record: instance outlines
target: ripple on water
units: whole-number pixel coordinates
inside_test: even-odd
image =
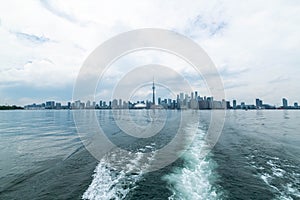
[[[269,188],[276,195],[275,199],[295,199],[300,198],[300,193],[299,188],[300,184],[299,179],[300,181],[300,174],[294,172],[297,167],[291,164],[291,162],[287,160],[282,160],[277,157],[264,155],[260,157],[249,156],[245,157],[249,160],[250,165],[257,170],[257,174],[254,176],[258,176]],[[260,159],[260,162],[257,161]],[[265,162],[261,162],[262,160]]]

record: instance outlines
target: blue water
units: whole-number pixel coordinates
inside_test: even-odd
[[[215,147],[203,158],[202,150],[209,125],[211,113],[216,111],[199,111],[199,123],[196,129],[186,121],[184,128],[186,134],[193,132],[195,136],[192,143],[186,146],[187,151],[174,162],[156,171],[147,172],[147,162],[153,162],[156,158],[156,152],[171,141],[178,128],[176,121],[181,115],[179,111],[167,111],[167,115],[171,121],[158,135],[142,140],[134,140],[132,136],[128,136],[117,127],[111,111],[107,110],[96,110],[96,115],[100,125],[104,127],[105,131],[113,142],[123,145],[128,144],[133,152],[129,155],[114,149],[106,156],[99,160],[95,159],[86,149],[78,135],[74,121],[74,112],[85,117],[90,111],[73,111],[61,110],[27,111],[0,111],[0,199],[148,199],[300,199],[300,111],[267,111],[263,110],[247,111],[228,111],[223,131]],[[145,111],[133,111],[132,116],[138,124],[142,125],[149,122],[149,117]],[[119,120],[129,120],[121,112],[117,115]],[[145,163],[144,152],[150,152]],[[118,163],[126,166],[120,169],[116,167]],[[132,171],[138,167],[139,170]],[[188,144],[183,141],[183,145]]]

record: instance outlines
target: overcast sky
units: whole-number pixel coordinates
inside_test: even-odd
[[[109,1],[6,1],[1,3],[0,10],[0,104],[15,104],[22,105],[32,103],[40,103],[51,99],[64,102],[72,99],[73,86],[82,63],[95,48],[108,39],[123,32],[141,28],[161,28],[175,31],[182,34],[198,43],[207,53],[216,65],[224,84],[226,99],[230,100],[236,99],[253,105],[256,97],[263,99],[266,103],[281,105],[282,96],[288,98],[290,104],[296,101],[300,101],[300,36],[300,1],[203,1],[199,0],[189,1],[185,0],[163,1],[156,0],[142,1]],[[139,64],[150,64],[158,60],[165,64],[173,64],[179,73],[183,73],[185,68],[177,61],[166,62],[169,56],[145,53],[141,62],[136,62],[141,55],[132,60]],[[192,87],[203,95],[208,95],[198,82],[191,77]],[[100,91],[110,90],[111,84],[103,84],[97,97],[101,98],[106,94]],[[129,57],[118,63],[124,65],[131,65]],[[118,76],[122,76],[122,71],[117,71]]]

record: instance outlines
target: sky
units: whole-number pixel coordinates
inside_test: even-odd
[[[166,1],[152,0],[130,1],[46,1],[6,1],[1,3],[0,10],[0,105],[9,104],[24,105],[34,103],[40,103],[51,100],[66,102],[72,99],[73,87],[82,64],[93,51],[98,46],[112,37],[127,31],[143,28],[160,28],[174,31],[191,39],[201,46],[213,61],[220,74],[224,87],[227,100],[237,99],[239,103],[243,101],[249,104],[254,104],[256,98],[260,98],[266,103],[281,105],[281,100],[284,96],[289,100],[289,104],[300,100],[300,86],[299,82],[300,74],[300,1],[267,1],[226,1],[182,0]],[[117,61],[106,74],[109,81],[105,84],[100,81],[96,96],[97,99],[107,99],[109,95],[105,92],[111,91],[115,84],[126,72],[127,67],[155,63],[172,66],[180,74],[184,74],[190,82],[193,89],[198,91],[202,95],[209,95],[209,91],[204,88],[203,83],[193,76],[193,72],[188,70],[184,63],[178,59],[160,52],[140,52]],[[150,97],[151,87],[139,90],[136,94],[137,98]],[[158,86],[159,96],[168,95]]]

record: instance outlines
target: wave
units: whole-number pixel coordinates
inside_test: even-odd
[[[257,174],[254,176],[258,176],[269,188],[275,195],[275,199],[282,199],[289,200],[296,199],[300,198],[300,192],[299,188],[300,182],[300,174],[295,172],[298,166],[294,166],[291,162],[287,160],[283,160],[277,157],[266,155],[258,158],[253,155],[249,157],[245,157],[252,162],[248,162],[252,165],[251,166],[257,170]],[[262,159],[265,162],[261,162]]]
[[[217,165],[212,158],[211,155],[202,156],[202,148],[205,144],[204,138],[205,134],[205,131],[198,129],[197,133],[193,142],[181,158],[184,160],[183,167],[174,169],[173,172],[163,177],[168,182],[169,188],[173,194],[169,198],[170,200],[177,199],[195,199],[199,200],[203,199],[207,200],[212,199],[220,199],[222,195],[222,189],[214,184],[218,177],[215,170]]]
[[[148,164],[155,155],[155,151],[153,151],[152,156],[145,158],[142,153],[149,149],[154,149],[155,144],[153,143],[143,148],[139,149],[139,151],[135,153],[124,151],[117,150],[113,152],[101,159],[94,172],[92,183],[90,185],[81,198],[90,200],[101,199],[112,199],[117,200],[124,199],[131,190],[135,188],[137,182],[141,179],[144,172],[142,172],[147,170]]]

